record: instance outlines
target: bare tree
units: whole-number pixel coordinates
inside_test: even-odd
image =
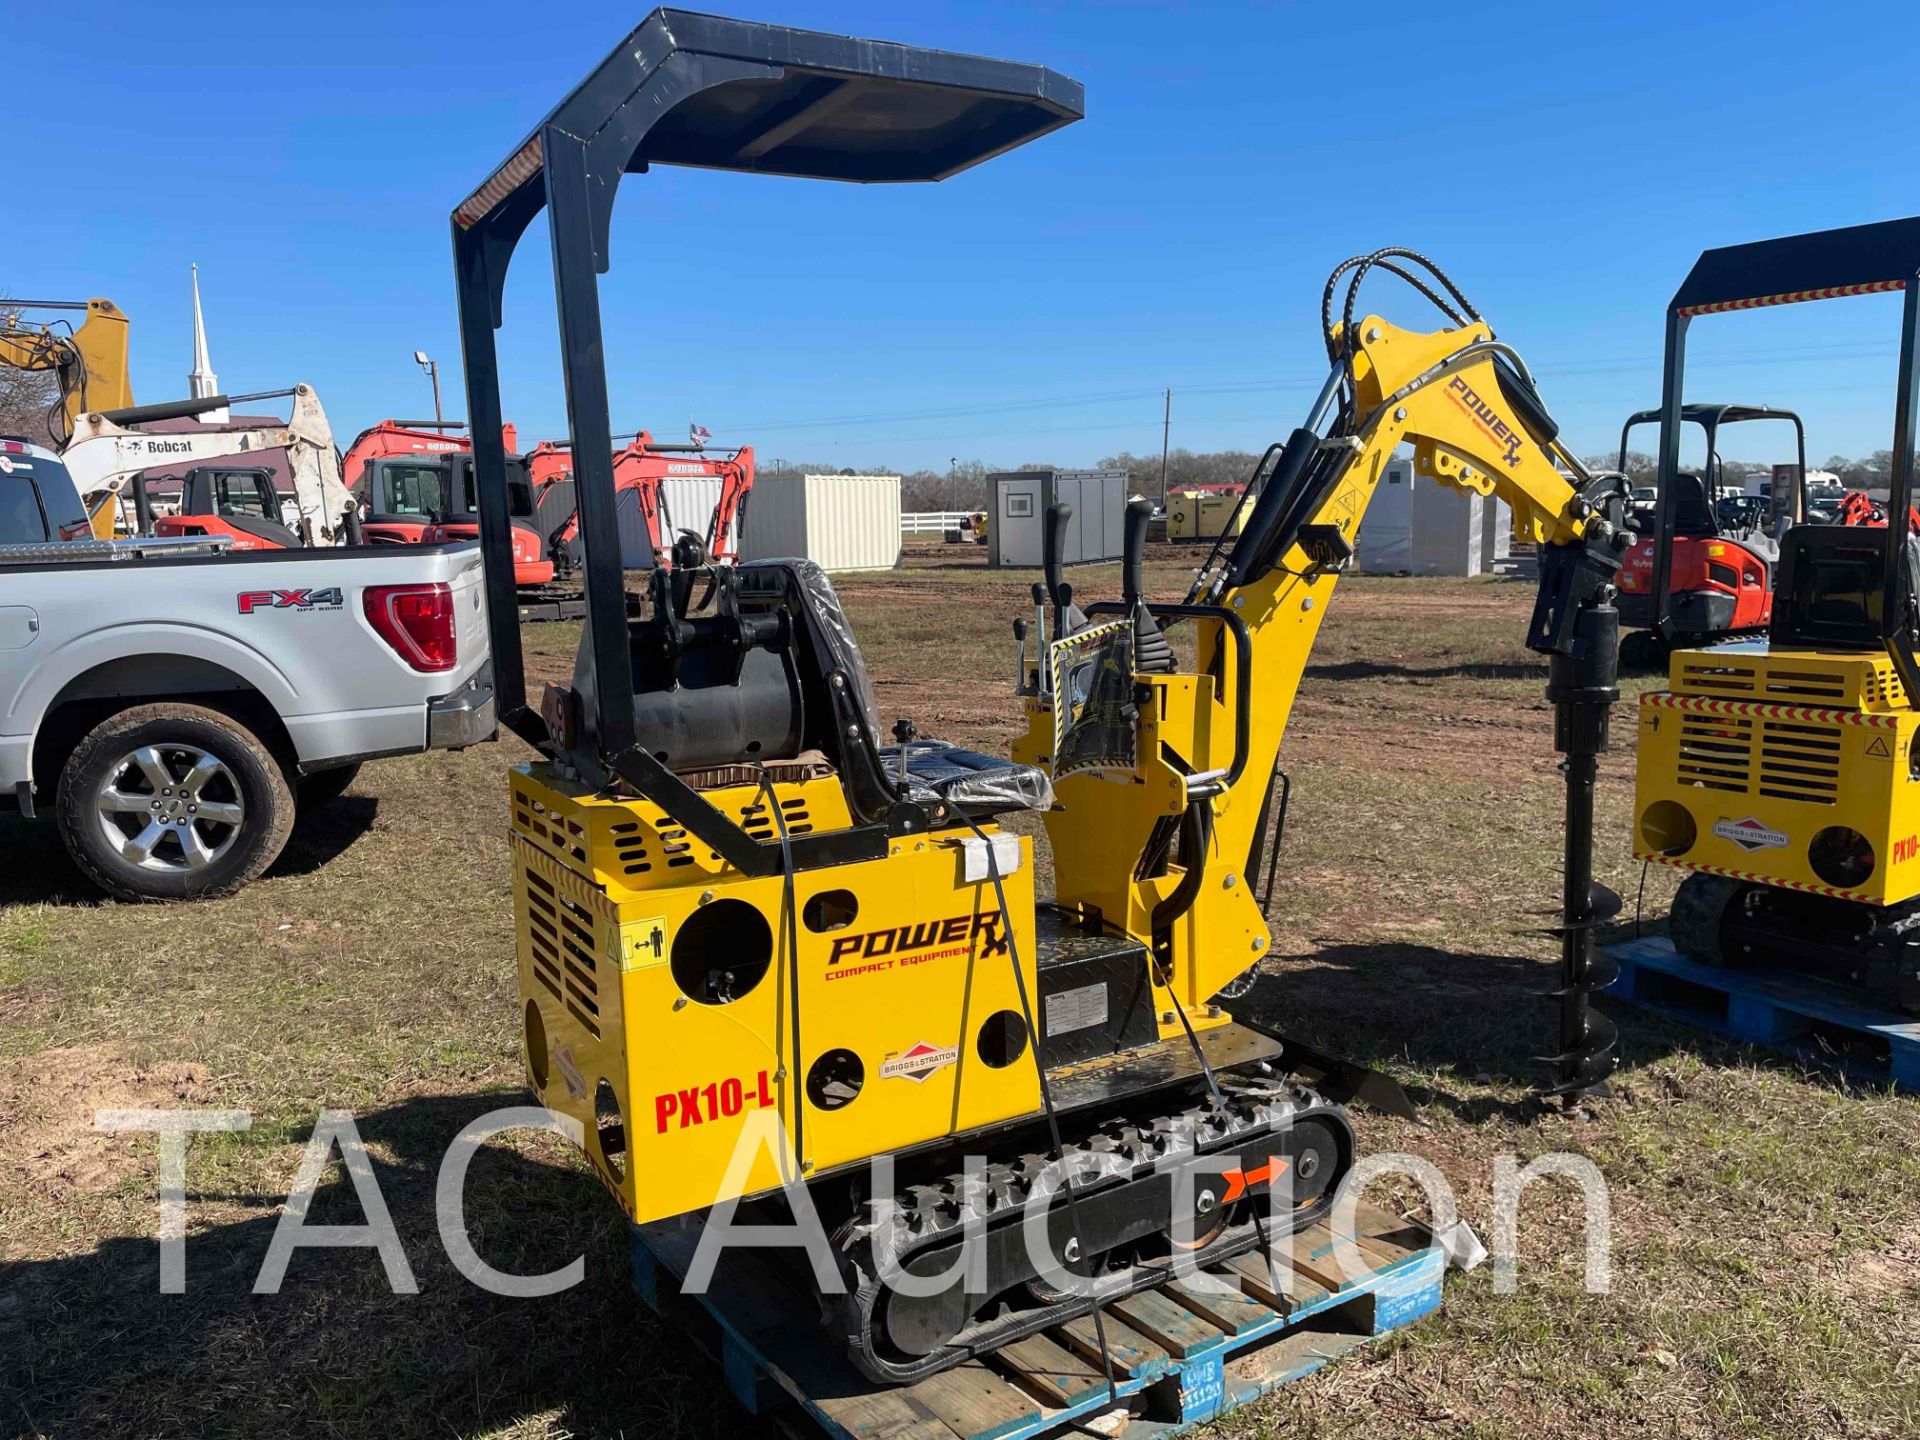
[[[51,411],[59,404],[57,376],[51,371],[20,369],[9,363],[0,355],[0,433],[22,437],[35,444],[54,445],[55,439],[50,424]],[[7,303],[9,297],[0,297],[0,331],[11,331],[19,325],[20,313],[18,308]]]
[[[1259,457],[1244,451],[1195,452],[1181,446],[1170,451],[1166,458],[1167,491],[1171,494],[1197,485],[1243,485],[1251,478]],[[1128,471],[1134,492],[1150,496],[1159,494],[1162,457],[1157,453],[1142,455],[1123,452],[1100,460],[1098,468]]]

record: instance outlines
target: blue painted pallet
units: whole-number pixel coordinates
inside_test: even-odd
[[[1237,1288],[1236,1294],[1180,1280],[1109,1305],[1102,1314],[1116,1394],[1108,1395],[1092,1318],[1082,1317],[911,1386],[878,1388],[851,1369],[816,1321],[818,1303],[791,1286],[753,1250],[723,1256],[704,1295],[682,1295],[679,1290],[699,1240],[697,1220],[634,1228],[632,1248],[635,1286],[653,1308],[683,1324],[717,1356],[730,1391],[751,1413],[803,1413],[833,1440],[1032,1440],[1092,1429],[1115,1440],[1159,1440],[1201,1425],[1439,1308],[1445,1263],[1423,1228],[1362,1205],[1352,1234],[1336,1236],[1325,1222],[1282,1242],[1293,1267],[1278,1285],[1262,1263],[1246,1256],[1207,1272]]]
[[[1679,955],[1665,937],[1649,937],[1607,948],[1621,972],[1606,992],[1671,1018],[1746,1043],[1777,1050],[1868,1082],[1920,1093],[1920,1024],[1912,1017],[1864,1005],[1843,990],[1812,979],[1775,972],[1762,973],[1702,965]],[[1844,1040],[1857,1036],[1859,1043],[1843,1052],[1820,1040]]]

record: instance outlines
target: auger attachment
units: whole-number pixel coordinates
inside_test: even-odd
[[[1555,747],[1562,755],[1566,787],[1562,921],[1553,931],[1561,941],[1561,984],[1547,995],[1559,1008],[1559,1052],[1542,1060],[1554,1068],[1552,1079],[1540,1089],[1543,1096],[1571,1101],[1586,1095],[1606,1093],[1606,1080],[1615,1068],[1616,1026],[1590,1008],[1591,994],[1609,984],[1619,971],[1609,958],[1596,956],[1592,932],[1621,911],[1621,897],[1593,881],[1593,817],[1598,755],[1607,749],[1610,707],[1617,698],[1618,615],[1606,587],[1593,604],[1583,605],[1574,619],[1574,642],[1569,651],[1552,653],[1546,695],[1555,707]]]

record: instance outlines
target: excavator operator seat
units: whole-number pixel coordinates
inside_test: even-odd
[[[1673,510],[1675,536],[1691,538],[1712,538],[1719,534],[1719,529],[1712,506],[1708,502],[1705,485],[1701,474],[1682,470],[1674,476]]]
[[[653,614],[631,628],[638,743],[693,784],[738,784],[758,776],[759,767],[781,761],[830,769],[839,776],[852,815],[861,823],[880,823],[892,805],[906,799],[925,808],[932,825],[947,826],[1021,809],[1045,810],[1053,803],[1050,782],[1044,770],[935,740],[915,739],[906,744],[903,795],[900,746],[882,746],[879,710],[863,655],[829,578],[816,563],[802,559],[775,559],[711,569],[712,604],[696,608],[691,595],[701,583],[696,572],[678,570],[655,580]]]
[[[1016,810],[1048,810],[1052,802],[1050,779],[1042,769],[970,750],[938,740],[913,740],[906,744],[906,768],[909,799],[924,806],[936,806],[943,802],[977,820]],[[883,747],[879,753],[889,775],[897,774],[900,746]]]

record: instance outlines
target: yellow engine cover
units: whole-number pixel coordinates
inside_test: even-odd
[[[1669,691],[1644,694],[1639,705],[1634,855],[1658,863],[1883,905],[1920,894],[1920,781],[1915,778],[1914,742],[1920,726],[1885,655],[1768,650],[1762,641],[1704,651],[1677,651],[1671,662]]]
[[[799,872],[795,877],[800,1022],[796,1064],[792,959],[787,946],[783,877],[745,878],[671,824],[651,802],[595,797],[528,765],[513,772],[513,843],[518,965],[529,1081],[544,1104],[582,1122],[587,1156],[629,1216],[643,1223],[772,1189],[787,1181],[1038,1112],[1040,1101],[1010,950],[1017,950],[1028,995],[1036,993],[1031,841],[1019,839],[1020,866],[1003,880],[1008,916],[988,880],[966,881],[960,839],[897,839],[883,859]],[[830,779],[776,787],[792,833],[846,827],[839,783]],[[705,796],[756,834],[771,823],[760,790],[748,785]]]

